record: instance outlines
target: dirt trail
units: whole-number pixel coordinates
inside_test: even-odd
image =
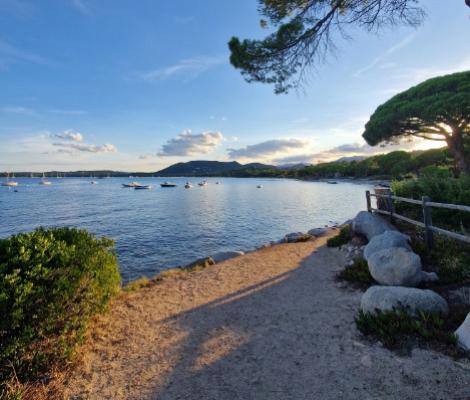
[[[470,399],[470,369],[444,356],[426,350],[413,350],[411,357],[402,357],[383,348],[363,341],[354,324],[361,293],[341,287],[335,280],[335,273],[346,263],[342,252],[324,246],[326,237],[313,242],[278,245],[218,264],[203,271],[165,279],[158,284],[125,295],[114,303],[109,314],[99,320],[93,330],[93,335],[83,349],[83,360],[67,388],[67,399],[179,399],[210,400],[415,399]]]

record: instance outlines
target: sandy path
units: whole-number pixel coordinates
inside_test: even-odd
[[[441,355],[423,350],[414,350],[411,357],[401,357],[377,345],[371,345],[362,341],[354,323],[361,293],[339,287],[334,279],[335,273],[345,263],[342,252],[324,247],[325,238],[313,242],[279,245],[218,264],[203,271],[165,280],[149,288],[125,295],[114,303],[109,314],[98,321],[93,336],[83,349],[84,360],[67,386],[67,398],[82,399],[193,399],[197,400],[332,399],[470,399],[470,369]]]

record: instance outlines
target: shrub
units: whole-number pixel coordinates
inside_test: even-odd
[[[408,338],[415,337],[448,345],[455,345],[457,341],[455,335],[445,328],[446,321],[439,315],[420,312],[416,318],[411,317],[403,308],[397,310],[384,312],[380,311],[375,314],[365,313],[361,311],[355,320],[358,329],[365,335],[372,335],[378,338],[386,347],[395,348]]]
[[[114,243],[106,238],[97,238],[83,230],[67,228],[39,228],[33,232],[14,236],[0,240],[0,328],[0,383],[5,383],[13,373],[22,381],[35,378],[40,374],[45,373],[57,362],[71,359],[77,345],[83,337],[87,324],[92,316],[103,309],[110,298],[120,290],[120,279],[117,260],[114,251]]]
[[[459,283],[460,284],[470,283],[470,245],[439,235],[434,235],[434,249],[428,249],[424,240],[412,235],[412,245],[413,249],[421,258],[426,270],[434,271],[438,274],[439,278],[438,284],[443,285]]]
[[[448,173],[437,168],[427,168],[423,174],[419,179],[414,179],[398,182],[393,182],[392,189],[397,196],[420,199],[424,196],[428,196],[434,202],[448,203],[464,205],[470,205],[470,176],[463,176],[457,179],[450,177]],[[470,230],[470,213],[438,208],[432,208],[432,212],[433,225],[442,227],[452,230],[463,232]],[[418,205],[414,205],[402,202],[396,202],[395,206],[396,212],[416,220],[422,220],[422,208]]]
[[[341,228],[339,234],[327,240],[327,246],[330,247],[338,247],[345,244],[349,242],[351,238],[352,232],[350,225],[345,225],[345,226]]]
[[[339,279],[354,283],[361,287],[366,288],[370,286],[375,282],[371,275],[369,270],[368,265],[366,260],[362,258],[356,258],[351,266],[348,266],[337,275]]]

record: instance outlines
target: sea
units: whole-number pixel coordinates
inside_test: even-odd
[[[20,185],[16,188],[0,187],[0,239],[22,232],[27,232],[41,226],[71,226],[86,229],[99,236],[107,236],[115,241],[123,283],[145,276],[151,277],[166,269],[187,264],[199,258],[223,251],[234,250],[250,251],[266,243],[280,239],[290,232],[307,231],[312,228],[344,222],[366,208],[365,191],[372,188],[372,184],[343,181],[333,184],[325,182],[283,179],[227,178],[182,178],[170,179],[178,185],[173,188],[162,188],[159,184],[169,179],[157,178],[114,178],[96,179],[97,184],[91,184],[91,178],[51,178],[52,185],[39,185],[40,180],[32,178],[16,178]],[[136,190],[121,186],[134,180],[146,185],[153,185],[152,190]],[[183,187],[188,180],[195,186],[187,190]],[[209,183],[203,187],[196,185],[204,179]]]

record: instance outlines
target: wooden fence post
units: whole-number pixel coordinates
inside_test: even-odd
[[[393,224],[393,220],[394,206],[392,197],[393,195],[391,189],[388,195],[388,205],[390,213],[390,220]]]
[[[371,206],[371,201],[370,192],[368,189],[366,192],[367,211],[370,212],[371,212],[372,207]]]
[[[423,196],[422,199],[423,216],[423,220],[425,227],[425,236],[426,242],[428,249],[430,249],[434,248],[434,242],[433,231],[431,230],[432,224],[431,207],[427,206],[427,202],[431,201],[430,200],[428,196]]]

